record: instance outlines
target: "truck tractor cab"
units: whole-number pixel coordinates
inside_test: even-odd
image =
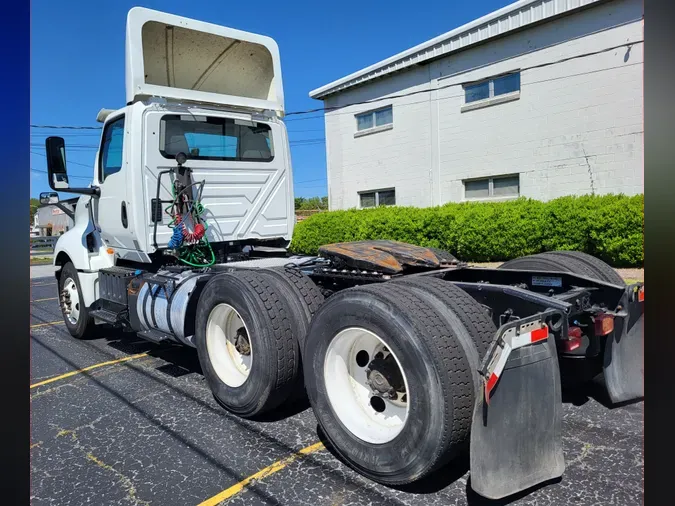
[[[204,268],[223,261],[250,245],[287,246],[294,226],[292,172],[287,132],[283,123],[284,101],[278,46],[268,37],[136,7],[128,13],[126,41],[126,106],[116,110],[102,109],[96,119],[104,124],[89,188],[70,188],[66,168],[66,145],[61,138],[53,137],[46,140],[50,185],[54,190],[85,194],[75,227],[60,240],[55,252],[57,267],[72,262],[76,270],[85,274],[114,265],[141,266],[149,270],[170,263]],[[87,306],[97,298],[98,287],[94,280],[92,288],[83,290]]]

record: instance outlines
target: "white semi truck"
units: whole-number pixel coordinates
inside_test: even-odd
[[[54,256],[64,323],[75,338],[84,338],[111,324],[154,342],[178,342],[197,349],[201,367],[214,396],[224,408],[242,417],[253,417],[306,394],[326,438],[350,466],[376,482],[393,485],[419,480],[468,449],[473,490],[486,497],[500,498],[562,475],[564,468],[561,434],[561,385],[601,378],[615,404],[643,396],[642,333],[644,290],[642,283],[627,285],[607,264],[586,254],[566,251],[538,254],[509,261],[498,269],[471,268],[444,251],[386,240],[324,245],[317,256],[293,256],[285,252],[294,227],[292,174],[278,46],[267,37],[142,8],[134,8],[128,13],[126,40],[126,106],[116,110],[102,109],[97,118],[104,125],[90,185],[84,189],[69,186],[64,139],[50,136],[46,142],[49,184],[54,191],[81,194],[75,213],[75,226],[58,239]],[[54,192],[40,198],[53,203]]]

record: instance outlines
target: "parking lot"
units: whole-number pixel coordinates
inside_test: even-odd
[[[36,505],[125,504],[142,505],[254,504],[323,505],[409,504],[416,505],[494,504],[471,493],[467,459],[462,459],[421,483],[397,489],[374,484],[346,467],[322,443],[312,411],[304,404],[289,406],[261,421],[247,421],[228,414],[214,401],[201,373],[195,350],[172,346],[158,346],[114,330],[102,331],[100,338],[84,341],[74,340],[65,330],[58,304],[55,278],[31,278],[31,504]],[[503,504],[592,504],[633,505],[641,502],[643,486],[642,402],[609,410],[600,395],[591,391],[565,395],[563,432],[567,470],[561,480],[498,503]]]

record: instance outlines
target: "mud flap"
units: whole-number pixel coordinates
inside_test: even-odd
[[[623,317],[615,317],[614,332],[607,336],[603,360],[604,380],[610,400],[614,403],[618,403],[638,399],[644,396],[643,326],[644,320],[644,286],[639,284],[628,286],[622,302],[627,314]]]
[[[553,334],[549,333],[547,323],[553,315],[563,315],[555,311],[548,311],[531,317],[518,320],[501,326],[482,363],[480,372],[484,379],[483,395],[475,402],[472,424],[470,446],[470,459],[471,485],[474,491],[487,498],[499,499],[527,489],[537,484],[562,476],[564,469],[561,429],[562,417],[562,403],[559,366]]]

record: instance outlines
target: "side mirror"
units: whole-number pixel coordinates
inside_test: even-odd
[[[58,193],[54,192],[41,192],[39,198],[40,204],[44,205],[55,204],[59,203],[59,197]]]
[[[65,190],[69,189],[69,184],[66,166],[65,143],[63,138],[59,137],[48,137],[46,140],[46,153],[49,183],[50,187],[55,190]]]
[[[50,188],[56,191],[61,190],[73,193],[97,196],[101,195],[98,187],[76,188],[71,188],[69,184],[66,165],[65,142],[63,138],[59,137],[48,137],[46,140],[46,151],[48,179]],[[58,202],[58,194],[51,194],[56,196]]]

